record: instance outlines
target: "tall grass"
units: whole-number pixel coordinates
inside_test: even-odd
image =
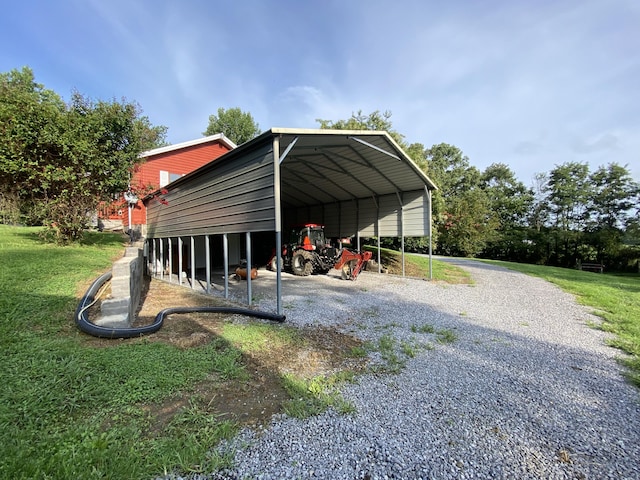
[[[496,261],[486,261],[531,275],[535,275],[557,285],[566,291],[575,295],[580,303],[593,308],[595,313],[603,319],[601,328],[615,334],[616,338],[609,343],[629,354],[631,358],[624,361],[629,368],[628,376],[631,382],[640,388],[640,274],[605,274],[561,268]]]

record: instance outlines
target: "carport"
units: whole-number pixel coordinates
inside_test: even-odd
[[[254,265],[252,254],[267,247],[281,251],[283,229],[308,222],[323,223],[327,237],[353,238],[359,250],[361,237],[382,237],[397,237],[401,239],[404,273],[404,238],[410,236],[428,236],[431,251],[431,193],[437,187],[401,149],[388,133],[381,131],[360,131],[272,128],[259,136],[144,198],[147,209],[147,248],[153,274],[162,277],[168,266],[169,278],[177,262],[178,282],[182,282],[182,269],[186,254],[193,288],[197,266],[204,264],[207,292],[211,291],[212,257],[222,258],[224,272],[228,272],[230,263],[237,263],[237,251],[243,248],[248,265]],[[277,313],[282,315],[281,266],[278,261],[276,283]],[[247,277],[247,303],[251,305],[251,279]],[[228,295],[228,275],[225,274],[225,296]]]

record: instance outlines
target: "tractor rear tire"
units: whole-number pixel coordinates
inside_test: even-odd
[[[295,253],[294,253],[291,261],[291,265],[292,271],[294,275],[303,276],[310,276],[313,272],[313,268],[312,255],[309,251],[301,250]]]

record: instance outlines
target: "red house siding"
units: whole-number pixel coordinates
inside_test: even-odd
[[[134,190],[145,193],[158,188],[162,185],[161,172],[166,172],[164,180],[165,184],[175,179],[169,176],[182,176],[221,156],[231,150],[232,146],[218,139],[207,142],[183,147],[170,150],[155,154],[151,151],[135,169],[132,175],[131,185]],[[121,221],[124,228],[128,229],[128,208],[122,197],[99,212],[99,218]],[[132,210],[131,226],[146,224],[146,209],[139,200]]]

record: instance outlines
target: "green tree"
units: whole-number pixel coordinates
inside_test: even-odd
[[[39,164],[45,160],[32,153],[43,150],[46,144],[57,137],[57,127],[61,111],[65,107],[62,99],[54,92],[35,82],[32,71],[26,67],[20,71],[14,70],[5,74],[0,74],[0,189],[5,205],[12,205],[19,210],[9,216],[15,221],[20,220],[21,199],[29,200],[34,193],[29,183],[32,177],[44,168]]]
[[[431,177],[437,184],[442,197],[454,196],[464,191],[480,187],[481,181],[481,172],[475,167],[470,165],[468,157],[464,155],[460,149],[452,145],[441,143],[434,145],[426,151],[426,156],[428,163],[428,167]]]
[[[486,250],[491,241],[495,241],[497,229],[499,224],[497,216],[492,213],[488,196],[482,189],[477,188],[461,192],[448,199],[442,222],[439,226],[439,238],[437,252],[447,255],[454,256],[474,257]]]
[[[627,166],[622,166],[614,162],[606,166],[601,166],[589,176],[593,191],[589,206],[590,222],[600,227],[623,228],[633,215],[633,209],[638,207],[638,196],[640,192],[640,185],[632,179]]]
[[[156,126],[152,125],[149,118],[146,116],[140,116],[135,123],[135,135],[139,138],[141,147],[143,151],[149,150],[160,147],[167,146],[168,144],[166,137],[168,129],[167,127],[162,125]]]
[[[219,108],[216,115],[210,115],[208,126],[203,135],[207,136],[222,133],[238,146],[258,136],[261,132],[259,126],[255,121],[250,113],[243,112],[238,107],[226,110],[223,108]]]
[[[527,225],[525,238],[523,240],[525,250],[518,261],[539,264],[547,264],[553,252],[550,230],[550,211],[547,200],[547,187],[549,179],[548,173],[535,173],[533,181],[531,191],[533,197],[530,209],[527,215],[526,223]]]
[[[546,187],[546,199],[550,214],[551,225],[554,237],[554,264],[569,267],[574,266],[581,256],[580,249],[583,239],[583,234],[588,216],[588,205],[592,192],[591,184],[589,178],[589,168],[587,164],[572,162],[568,162],[554,168],[550,173]]]
[[[166,129],[152,127],[146,117],[139,118],[139,107],[134,103],[93,101],[75,92],[69,104],[65,104],[58,95],[35,82],[33,73],[28,67],[0,75],[0,190],[4,196],[18,199],[21,211],[33,222],[42,222],[46,227],[45,234],[61,243],[66,243],[80,238],[99,202],[109,200],[111,196],[126,189],[132,169],[142,149],[160,141]]]
[[[426,173],[427,171],[427,165],[424,146],[420,143],[407,144],[403,135],[396,131],[393,127],[391,120],[392,113],[389,111],[381,112],[377,110],[369,114],[363,114],[361,109],[357,113],[353,113],[349,119],[336,121],[320,119],[315,119],[319,124],[321,129],[352,130],[386,131],[393,139],[414,162]]]
[[[536,232],[540,232],[544,226],[548,225],[550,221],[549,216],[549,209],[547,205],[546,194],[549,179],[547,173],[538,173],[534,176],[532,192],[533,196],[533,202],[529,216],[529,224]]]
[[[526,225],[528,216],[533,202],[533,192],[520,181],[516,179],[514,172],[507,165],[500,163],[494,163],[485,169],[481,176],[482,187],[488,194],[492,209],[497,215],[502,229]]]
[[[634,217],[634,209],[638,208],[638,195],[640,187],[632,178],[628,169],[616,163],[611,163],[606,166],[601,166],[591,174],[589,180],[591,184],[591,196],[588,206],[588,213],[587,234],[589,243],[593,248],[593,257],[587,260],[597,260],[612,265],[619,263],[617,259],[627,247],[625,247],[625,227],[630,231],[631,221]]]
[[[589,178],[589,168],[587,164],[572,162],[568,162],[554,168],[550,173],[547,185],[547,197],[554,226],[564,231],[575,230],[581,230],[587,218],[587,206],[592,193]]]
[[[394,130],[391,120],[392,113],[388,111],[381,113],[377,110],[367,115],[362,113],[361,109],[357,113],[353,113],[349,119],[336,121],[317,119],[316,120],[320,125],[320,129],[355,130],[384,131],[388,132],[395,141],[400,145],[405,145],[404,136]]]
[[[517,180],[514,173],[507,165],[500,163],[494,163],[485,169],[481,178],[482,188],[487,194],[491,211],[495,214],[499,225],[495,236],[488,244],[482,254],[491,258],[517,261],[521,261],[527,257],[529,251],[529,247],[527,227],[529,214],[533,204],[533,192],[521,182]]]
[[[438,233],[437,251],[446,255],[465,256],[474,256],[482,252],[495,237],[499,223],[497,215],[492,211],[490,198],[482,186],[482,175],[476,167],[470,165],[468,157],[464,156],[460,148],[442,142],[425,151],[430,175],[440,189],[434,193],[433,202],[434,223]]]

